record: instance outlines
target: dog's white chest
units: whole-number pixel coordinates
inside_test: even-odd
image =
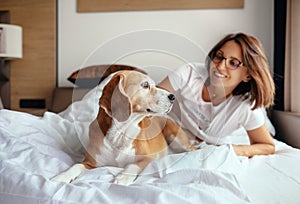
[[[135,160],[136,153],[133,147],[133,142],[139,134],[141,129],[138,125],[140,121],[145,117],[142,116],[136,116],[130,120],[122,123],[114,121],[113,122],[112,126],[108,131],[105,137],[104,136],[103,146],[100,147],[100,155],[97,155],[96,161],[99,166],[107,165],[111,165],[121,167],[123,167],[130,163],[133,163]]]

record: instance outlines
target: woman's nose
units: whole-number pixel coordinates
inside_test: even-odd
[[[217,65],[216,63],[216,68],[219,70],[226,70],[226,59],[221,60]]]

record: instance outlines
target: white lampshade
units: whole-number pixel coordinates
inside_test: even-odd
[[[18,58],[22,58],[22,27],[16,25],[6,24],[0,24],[0,58],[11,59]]]

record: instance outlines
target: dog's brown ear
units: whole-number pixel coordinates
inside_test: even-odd
[[[105,109],[106,112],[112,117],[116,119],[120,122],[126,121],[130,116],[132,112],[132,108],[129,97],[127,95],[124,91],[123,82],[124,75],[118,74],[112,77],[112,78],[104,88],[100,100],[100,106]]]

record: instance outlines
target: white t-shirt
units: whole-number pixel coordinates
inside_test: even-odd
[[[202,98],[202,92],[203,86],[208,76],[208,72],[204,65],[199,63],[190,63],[183,66],[168,76],[170,82],[175,92],[176,98],[178,103],[175,103],[171,112],[170,111],[170,116],[180,124],[184,128],[190,131],[192,134],[209,143],[216,144],[228,144],[232,143],[237,144],[249,144],[248,136],[245,130],[253,130],[263,125],[268,119],[264,108],[259,108],[252,111],[251,106],[248,99],[245,99],[241,96],[231,96],[221,103],[217,105],[214,105],[210,102],[205,102]],[[274,128],[268,124],[267,127],[272,134],[274,134]]]

